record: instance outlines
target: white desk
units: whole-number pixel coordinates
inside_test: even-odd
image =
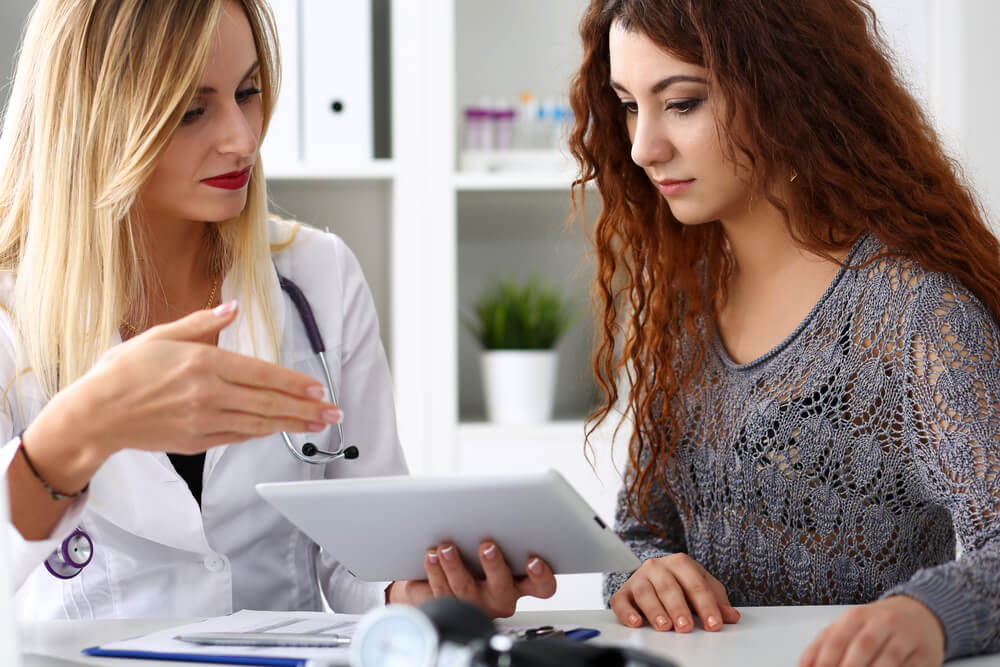
[[[815,635],[842,612],[844,607],[740,608],[743,616],[738,624],[726,626],[720,633],[708,633],[699,628],[688,634],[658,633],[648,628],[631,629],[618,624],[611,611],[522,612],[500,623],[523,625],[570,624],[599,629],[601,633],[593,642],[624,644],[649,650],[670,657],[682,667],[771,667],[796,665],[801,653]],[[81,664],[108,667],[160,667],[194,663],[183,663],[84,657],[79,652],[82,648],[138,635],[174,625],[189,623],[193,619],[134,619],[119,621],[51,621],[25,625],[21,630],[22,651],[73,659]],[[947,667],[1000,667],[1000,655],[970,658],[949,663]],[[47,661],[38,660],[38,667],[48,667]],[[52,667],[62,667],[63,663],[52,660]]]

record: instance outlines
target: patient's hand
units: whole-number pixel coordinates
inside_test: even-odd
[[[515,613],[517,600],[526,595],[544,598],[552,597],[556,589],[556,581],[550,568],[542,559],[535,557],[529,560],[526,566],[527,576],[514,578],[496,543],[485,541],[479,545],[479,558],[486,576],[486,580],[478,580],[466,569],[455,546],[448,542],[426,552],[424,562],[427,580],[394,582],[387,590],[387,602],[392,603],[405,603],[417,605],[433,597],[456,597],[475,604],[492,617],[507,617]]]
[[[725,623],[737,623],[741,615],[729,602],[724,586],[700,564],[683,553],[676,553],[668,556],[646,560],[610,599],[610,606],[622,624],[634,627],[641,626],[644,616],[657,631],[690,632],[694,627],[693,617],[697,615],[702,621],[703,627],[709,631],[720,631]]]

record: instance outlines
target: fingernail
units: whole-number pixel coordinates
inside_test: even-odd
[[[482,553],[484,557],[488,560],[495,560],[497,554],[497,550],[495,544],[491,544],[483,550]]]
[[[217,306],[213,309],[213,313],[217,316],[224,316],[229,314],[236,310],[237,306],[237,300],[232,300],[221,304]]]
[[[640,620],[639,616],[633,613],[629,615],[628,619],[628,623],[631,625],[635,625],[639,624]]]
[[[678,629],[683,629],[689,626],[689,622],[687,618],[681,615],[676,621],[676,625]]]
[[[321,414],[322,419],[327,423],[331,424],[335,424],[339,423],[342,419],[342,413],[340,410],[332,409],[326,409]]]
[[[436,551],[428,551],[427,554],[427,558],[430,563],[436,565],[438,561],[438,557]]]
[[[453,545],[448,545],[448,546],[441,548],[440,551],[445,560],[452,561],[455,557]]]
[[[716,628],[719,624],[719,619],[714,616],[708,616],[706,620],[706,627],[711,628]]]
[[[661,615],[656,617],[655,622],[656,626],[662,628],[667,625],[667,618]]]
[[[318,399],[323,399],[325,396],[325,388],[321,385],[316,384],[309,386],[306,390],[306,395],[311,398]]]
[[[320,432],[326,429],[327,425],[325,424],[312,422],[308,424],[308,430],[311,432]]]
[[[531,574],[540,575],[543,570],[542,565],[540,559],[536,557],[530,560],[527,564],[526,568]]]

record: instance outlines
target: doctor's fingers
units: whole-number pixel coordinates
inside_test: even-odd
[[[557,584],[554,574],[546,562],[541,557],[533,556],[527,561],[526,568],[527,576],[516,579],[516,586],[520,595],[528,595],[540,598],[549,598],[556,592]]]
[[[488,540],[479,544],[479,560],[487,579],[482,585],[482,596],[484,600],[484,608],[493,616],[504,617],[512,615],[516,609],[517,600],[521,595],[516,586],[513,575],[498,546],[493,542]]]
[[[311,376],[275,364],[237,353],[208,346],[208,352],[197,358],[191,360],[190,365],[194,371],[202,370],[208,365],[221,379],[232,384],[268,389],[299,397],[306,397],[319,400],[326,396],[326,387]]]
[[[441,566],[441,557],[437,549],[431,549],[425,554],[424,565],[428,583],[430,587],[433,597],[453,597],[454,595],[449,585],[447,577]]]
[[[304,433],[308,432],[317,433],[326,429],[326,424],[285,417],[268,417],[250,413],[228,410],[222,410],[211,414],[193,418],[188,434],[197,437],[223,432],[228,432],[240,435],[242,440],[266,436],[282,431]]]
[[[173,321],[151,327],[134,338],[135,341],[152,340],[200,341],[212,337],[232,322],[235,318],[238,308],[237,301],[229,301],[213,309],[200,310]]]
[[[285,417],[323,426],[340,422],[343,416],[338,407],[332,403],[294,396],[270,389],[225,383],[219,398],[221,409],[269,417]]]
[[[438,562],[447,580],[447,584],[452,593],[457,597],[479,604],[480,598],[479,584],[472,576],[466,567],[457,546],[451,543],[442,543],[437,550]]]

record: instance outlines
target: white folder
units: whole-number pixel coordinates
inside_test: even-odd
[[[372,56],[372,25],[370,0],[300,0],[302,34],[302,83],[304,156],[306,164],[313,166],[352,164],[373,159]]]
[[[275,109],[261,151],[264,167],[267,172],[280,171],[293,167],[302,160],[301,130],[299,121],[300,105],[299,70],[299,6],[302,0],[271,0],[271,6],[275,17],[280,45],[281,73],[281,87]]]

